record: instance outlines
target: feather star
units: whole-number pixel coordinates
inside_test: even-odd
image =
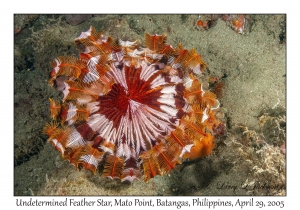
[[[87,32],[83,32],[74,41],[81,54],[78,58],[66,56],[58,57],[53,61],[49,84],[62,92],[64,96],[61,102],[50,98],[50,110],[52,121],[45,126],[44,133],[48,135],[48,140],[62,155],[63,159],[67,160],[77,168],[85,168],[95,173],[100,165],[105,166],[101,174],[112,179],[116,178],[129,181],[143,177],[146,182],[157,175],[166,174],[185,159],[196,159],[210,154],[214,146],[214,130],[219,126],[224,127],[224,123],[215,116],[220,104],[213,93],[203,89],[202,82],[195,76],[200,76],[206,66],[201,57],[194,49],[188,51],[180,45],[176,48],[166,44],[167,35],[145,35],[145,48],[139,46],[137,42],[123,41],[116,41],[91,27]]]

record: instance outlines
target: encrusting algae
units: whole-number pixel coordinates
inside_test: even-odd
[[[62,153],[62,157],[79,169],[83,167],[96,173],[100,165],[104,166],[101,176],[130,181],[142,178],[146,181],[158,175],[165,175],[184,160],[201,158],[210,154],[214,147],[214,136],[225,129],[225,123],[216,117],[220,105],[214,93],[204,89],[200,77],[206,66],[201,57],[194,49],[188,51],[179,44],[176,49],[166,44],[167,36],[145,34],[145,47],[139,46],[137,42],[126,41],[120,40],[116,41],[91,27],[87,32],[82,32],[80,36],[74,40],[80,53],[80,57],[60,56],[54,60],[49,84],[64,94],[61,102],[50,98],[50,116],[54,120],[45,126],[44,133],[48,135],[48,141],[52,143],[55,148]]]

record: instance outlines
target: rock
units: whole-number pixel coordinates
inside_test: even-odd
[[[73,26],[77,25],[92,17],[92,15],[90,14],[84,15],[86,14],[77,14],[73,15],[67,15],[65,16],[66,20],[66,22]]]

